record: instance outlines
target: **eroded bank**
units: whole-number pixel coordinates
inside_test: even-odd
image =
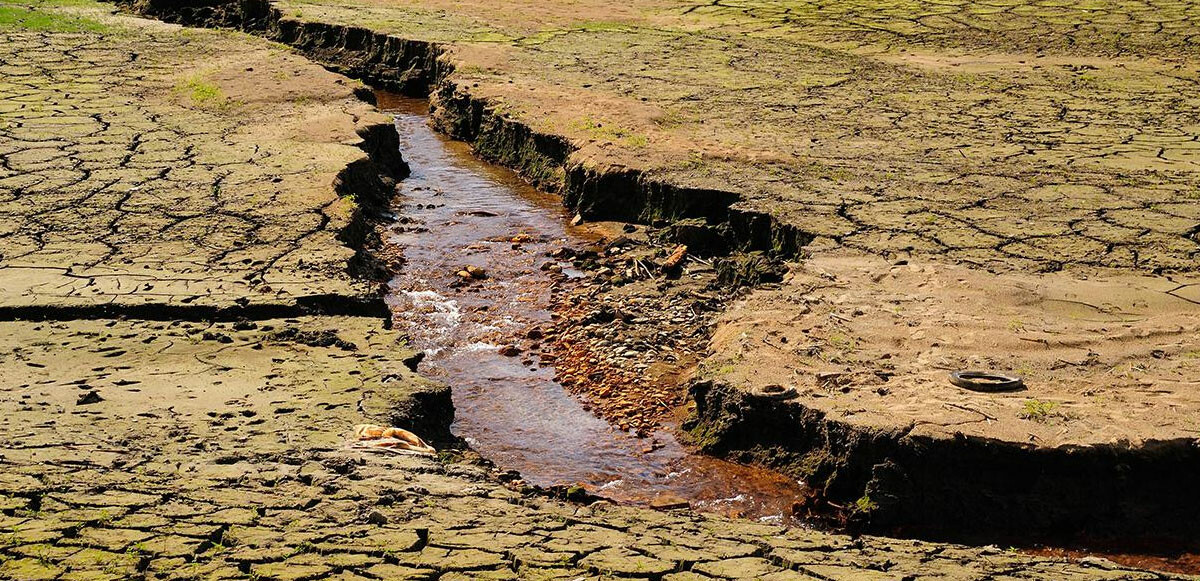
[[[767,214],[749,214],[732,208],[736,195],[716,190],[691,190],[658,183],[633,170],[610,168],[600,170],[571,162],[571,144],[553,135],[541,134],[511,120],[454,82],[453,67],[435,44],[409,41],[359,28],[289,20],[265,3],[199,3],[183,7],[166,7],[150,1],[141,6],[154,15],[191,24],[232,26],[256,32],[296,47],[331,67],[407,92],[431,95],[437,127],[472,144],[482,156],[514,168],[543,188],[560,192],[569,205],[585,218],[615,218],[648,221],[701,217],[703,230],[714,233],[732,249],[769,250],[781,256],[793,256],[813,236],[779,225]],[[825,449],[832,455],[806,474],[820,481],[812,484],[832,495],[831,499],[847,505],[869,495],[875,467],[886,466],[893,449],[890,445],[845,446],[843,442],[876,442],[878,434],[835,422],[817,444],[785,434],[777,446],[770,446],[760,459],[771,463],[767,456],[788,454],[791,447],[808,452]],[[697,435],[710,450],[739,454],[754,446],[730,435],[729,423],[753,422],[748,414],[740,417],[709,413],[716,409],[739,411],[750,408],[739,404],[713,405],[710,397],[698,415]],[[1045,521],[1048,515],[1034,510],[1009,511],[1004,502],[993,505],[1015,531]],[[1172,467],[1184,470],[1194,466],[1193,444],[1182,443],[1182,454],[1167,454]],[[1120,496],[1117,478],[1090,479],[1112,496]],[[1068,471],[1052,487],[1070,491],[1080,472]],[[895,505],[903,505],[912,489],[891,487],[882,495],[897,494]],[[1026,446],[1002,442],[988,442],[1022,458]],[[890,527],[897,523],[883,517],[863,521],[869,527]],[[1133,524],[1112,513],[1105,513],[1116,527]],[[954,449],[949,442],[933,442],[934,448]],[[837,465],[859,466],[863,469],[831,470]],[[1192,507],[1183,497],[1172,496],[1181,506]],[[915,445],[909,438],[900,443],[901,447]],[[1178,523],[1196,523],[1197,519],[1181,519]],[[835,443],[822,449],[820,441]],[[997,494],[1006,495],[1003,489],[992,488]],[[901,441],[891,437],[878,441]]]

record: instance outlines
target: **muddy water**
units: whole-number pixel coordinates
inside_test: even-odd
[[[448,141],[428,128],[423,102],[387,96],[379,106],[394,113],[404,155],[413,173],[401,183],[392,236],[403,252],[406,264],[390,283],[397,328],[406,332],[415,346],[428,353],[421,372],[451,385],[456,410],[455,433],[500,467],[519,471],[527,482],[538,485],[582,484],[591,492],[620,501],[643,503],[661,496],[677,496],[690,501],[694,508],[767,520],[788,520],[789,508],[801,491],[799,484],[776,474],[693,454],[666,431],[653,435],[663,448],[649,451],[649,441],[620,431],[590,413],[553,378],[553,368],[539,366],[533,358],[501,356],[500,348],[532,327],[549,325],[551,278],[539,268],[550,250],[585,239],[586,234],[572,229],[559,199],[528,187],[511,172],[475,160],[464,144]],[[468,265],[484,268],[489,276],[484,280],[465,282],[454,273]]]

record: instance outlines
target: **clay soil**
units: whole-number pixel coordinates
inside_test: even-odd
[[[1187,276],[1140,276],[1118,273],[1094,273],[1084,279],[1064,274],[998,275],[962,267],[924,262],[829,256],[803,262],[779,289],[758,291],[726,312],[712,343],[713,354],[705,363],[705,375],[760,393],[769,384],[796,390],[794,402],[823,410],[828,417],[871,428],[909,426],[911,435],[936,437],[981,436],[1023,444],[1052,447],[1118,442],[1137,447],[1148,442],[1193,438],[1200,434],[1200,382],[1200,285]],[[950,371],[999,370],[1024,378],[1024,389],[995,393],[966,390],[949,382]]]
[[[1138,477],[1137,464],[1092,462],[1093,453],[1159,451],[1165,489],[1138,489],[1157,508],[1137,524],[1176,533],[1193,525],[1195,460],[1200,202],[1197,177],[1197,6],[1191,1],[939,2],[571,2],[507,3],[428,0],[285,0],[271,3],[283,18],[322,30],[338,24],[440,44],[443,74],[433,92],[434,117],[443,129],[463,121],[458,103],[478,105],[476,122],[502,120],[567,145],[557,165],[530,166],[482,129],[470,136],[480,155],[512,163],[575,205],[586,221],[617,217],[664,227],[679,217],[701,218],[734,250],[757,250],[794,263],[784,282],[713,296],[709,259],[685,261],[682,284],[623,273],[640,257],[662,261],[676,241],[626,241],[588,272],[596,286],[562,300],[564,318],[622,320],[590,331],[586,368],[561,370],[605,414],[637,430],[652,426],[684,398],[681,379],[693,378],[694,436],[706,449],[805,472],[860,523],[905,526],[909,508],[981,522],[975,509],[1061,526],[1092,514],[1108,477],[1088,477],[1098,496],[1074,493],[1082,504],[950,504],[906,490],[902,476],[939,475],[928,463],[905,463],[905,438],[954,443],[926,457],[953,468],[981,441],[1020,463],[1036,451],[1048,471],[1076,450],[1099,474]],[[385,323],[371,228],[401,172],[387,118],[356,98],[363,88],[285,46],[236,32],[187,29],[123,15],[85,0],[0,3],[0,326],[0,401],[5,448],[0,459],[0,574],[19,579],[205,578],[212,579],[414,578],[876,579],[915,578],[1137,579],[1157,576],[1092,557],[1069,562],[989,548],[839,535],[693,514],[563,502],[506,487],[487,463],[364,452],[347,447],[351,426],[368,420],[448,437],[449,393],[408,368],[414,354]],[[571,182],[580,175],[637,175],[685,194],[692,216]],[[964,366],[1006,370],[1027,378],[1023,392],[978,395],[947,384],[945,373]],[[820,425],[829,446],[790,450],[795,441],[729,438],[748,418],[791,435]],[[678,327],[637,326],[650,316],[683,319]],[[590,330],[573,323],[559,337]]]

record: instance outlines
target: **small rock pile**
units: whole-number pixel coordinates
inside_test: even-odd
[[[543,362],[554,362],[557,380],[572,392],[582,396],[595,413],[623,429],[647,436],[660,422],[675,415],[687,400],[683,384],[706,348],[709,326],[724,304],[716,287],[716,273],[707,261],[686,255],[686,247],[657,243],[643,231],[627,226],[625,234],[586,251],[564,248],[555,251],[543,269],[551,272],[574,271],[576,276],[561,275],[564,281],[555,287],[552,301],[555,323],[545,334],[551,339],[542,355]]]

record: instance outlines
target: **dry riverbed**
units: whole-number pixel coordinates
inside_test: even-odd
[[[86,0],[0,3],[0,207],[6,226],[0,232],[0,337],[0,434],[0,576],[17,579],[601,579],[916,579],[920,578],[1171,579],[1092,558],[1069,562],[983,547],[841,535],[692,513],[560,501],[504,485],[501,471],[467,453],[424,457],[351,447],[352,426],[365,422],[403,426],[435,439],[449,427],[449,390],[412,372],[415,353],[399,331],[387,328],[379,267],[399,261],[377,252],[378,218],[404,171],[391,121],[358,99],[363,88],[280,45],[239,33],[196,30],[120,15]],[[711,275],[697,261],[684,268],[682,291],[641,307],[686,320],[701,286]],[[620,254],[644,252],[632,239],[612,253],[608,285],[623,267]],[[700,336],[669,337],[687,349],[698,353]],[[1170,262],[1183,252],[1166,248],[1154,260]]]

